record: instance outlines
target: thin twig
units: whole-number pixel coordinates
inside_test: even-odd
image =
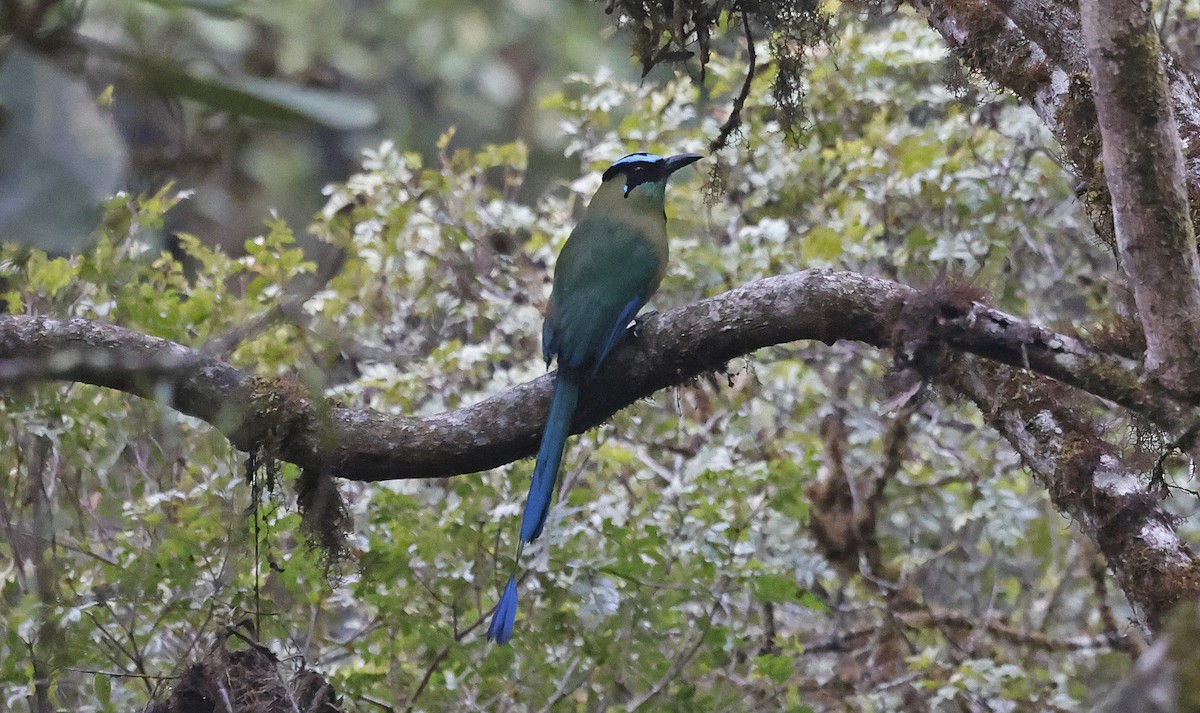
[[[433,659],[428,666],[420,683],[410,699],[409,704],[405,710],[405,713],[410,713],[414,710],[418,700],[428,685],[433,675],[441,664],[449,654],[449,647],[444,647]]]
[[[89,675],[100,676],[107,676],[115,678],[129,678],[150,679],[156,681],[178,679],[182,677],[178,675],[133,673],[117,671],[111,671],[79,668],[67,666],[62,666],[63,670]]]
[[[1105,635],[1113,648],[1124,651],[1135,657],[1140,656],[1146,648],[1144,643],[1135,637],[1122,634],[1114,613],[1108,601],[1107,580],[1107,562],[1102,552],[1090,546],[1089,576],[1092,580],[1094,595],[1097,600],[1097,610]]]
[[[715,152],[726,146],[729,136],[742,125],[741,115],[749,96],[756,69],[756,52],[748,14],[744,8],[740,10],[748,52],[747,73],[740,92],[733,105],[730,115],[722,126],[718,135],[710,144],[710,151]]]
[[[582,660],[582,656],[576,656],[568,665],[555,692],[548,699],[545,705],[540,709],[539,713],[549,713],[560,702],[580,687],[587,678],[594,665],[573,681],[571,680],[576,669]]]
[[[384,702],[371,696],[365,694],[360,696],[361,700],[376,706],[388,713],[395,713],[395,708]]]
[[[717,609],[724,591],[724,587],[728,580],[726,579],[716,587],[717,591],[701,626],[699,633],[692,645],[680,653],[665,674],[641,696],[627,703],[625,710],[629,713],[633,713],[660,693],[677,676],[696,654],[703,643],[706,635],[711,626]]]

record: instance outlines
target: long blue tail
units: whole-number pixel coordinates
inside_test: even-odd
[[[516,585],[516,577],[515,572],[509,579],[494,613],[487,632],[487,640],[496,642],[501,645],[506,645],[510,639],[513,631],[518,603],[518,595]]]
[[[541,533],[546,520],[571,421],[578,401],[580,379],[574,371],[560,368],[556,379],[555,392],[536,461],[535,468],[522,519],[519,544],[514,563],[514,571],[517,566],[525,544],[537,538]],[[507,582],[488,629],[487,639],[502,645],[507,644],[512,635],[518,603],[515,570]]]
[[[574,371],[560,368],[557,375],[554,396],[537,456],[535,467],[521,523],[520,540],[523,544],[532,541],[540,535],[545,524],[571,421],[577,405],[579,392],[579,378]]]

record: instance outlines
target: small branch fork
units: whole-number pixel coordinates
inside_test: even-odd
[[[742,112],[749,97],[756,70],[757,57],[749,17],[746,11],[742,9],[741,16],[748,53],[746,75],[741,89],[733,104],[730,114],[719,130],[718,136],[711,141],[709,148],[710,152],[715,152],[725,147],[731,134],[742,125]]]

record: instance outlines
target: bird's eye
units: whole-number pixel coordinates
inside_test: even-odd
[[[626,188],[625,192],[627,196],[629,191],[638,185],[655,180],[653,167],[646,165],[641,164],[630,167],[627,173]]]
[[[627,174],[625,190],[624,191],[626,197],[632,189],[646,180],[644,170],[639,166],[630,169]]]

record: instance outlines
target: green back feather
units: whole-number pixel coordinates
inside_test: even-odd
[[[664,181],[639,185],[626,196],[620,181],[613,180],[602,185],[562,250],[555,268],[550,308],[544,327],[544,346],[547,358],[557,354],[560,364],[574,368],[581,367],[595,359],[614,329],[622,329],[627,325],[618,323],[632,302],[640,309],[658,287],[666,268],[668,249],[663,202]]]

